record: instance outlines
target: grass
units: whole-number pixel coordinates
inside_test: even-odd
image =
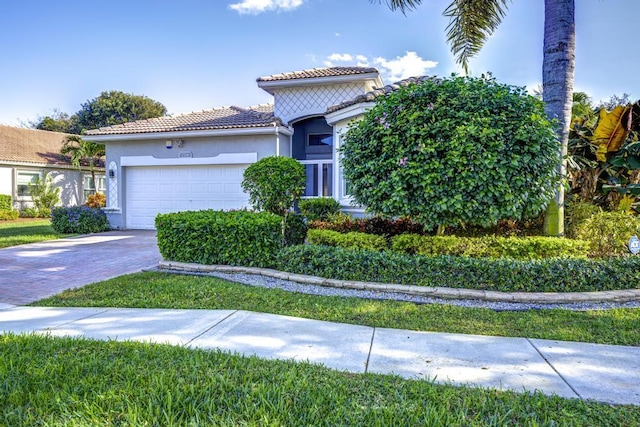
[[[165,308],[196,309],[237,309],[377,327],[514,337],[522,337],[634,346],[640,346],[640,309],[620,309],[579,312],[564,310],[534,310],[515,312],[498,312],[488,309],[459,307],[451,305],[418,305],[411,303],[309,295],[288,292],[283,290],[258,288],[234,283],[211,277],[189,276],[152,272],[146,272],[123,276],[106,281],[67,291],[33,304],[49,306]]]
[[[225,353],[151,344],[107,342],[35,336],[0,335],[0,424],[14,426],[156,425],[277,426],[340,426],[344,425],[389,426],[429,425],[434,426],[556,426],[619,426],[640,425],[640,411],[634,406],[614,406],[539,394],[506,392],[434,384],[426,381],[405,380],[395,376],[341,373],[319,366],[287,361],[268,361]]]
[[[1,248],[56,239],[69,236],[55,232],[51,226],[51,219],[19,219],[14,221],[0,221],[0,248]]]

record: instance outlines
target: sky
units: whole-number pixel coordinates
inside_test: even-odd
[[[255,85],[258,77],[285,72],[336,65],[360,65],[377,67],[386,83],[417,75],[448,76],[462,71],[455,61],[446,42],[447,19],[442,14],[451,0],[424,0],[422,5],[405,16],[399,11],[392,12],[383,1],[355,0],[113,0],[106,1],[52,0],[0,0],[0,125],[25,126],[57,110],[71,114],[104,91],[115,90],[147,96],[164,104],[170,115],[232,105],[244,107],[273,101],[271,97]],[[640,99],[640,58],[635,47],[637,18],[640,14],[640,0],[576,0],[576,59],[575,90],[587,92],[595,102],[626,93],[634,100]],[[486,43],[479,55],[470,61],[470,74],[476,76],[489,72],[502,83],[534,88],[541,84],[544,0],[513,0],[502,24]]]

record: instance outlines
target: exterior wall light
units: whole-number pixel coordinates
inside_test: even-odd
[[[171,149],[173,146],[173,141],[171,140],[166,140],[166,147],[167,149]]]

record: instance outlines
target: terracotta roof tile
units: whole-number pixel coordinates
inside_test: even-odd
[[[68,134],[30,129],[19,128],[0,125],[0,161],[6,162],[29,163],[44,165],[49,165],[72,166],[69,158],[60,154],[61,148]]]
[[[326,109],[326,115],[360,103],[371,102],[375,101],[376,98],[386,95],[411,84],[418,84],[430,79],[435,79],[435,77],[429,76],[422,76],[418,77],[411,77],[392,84],[387,85],[381,88],[378,88],[336,105],[331,106]]]
[[[87,131],[85,135],[106,135],[152,133],[161,132],[192,131],[207,130],[249,128],[273,126],[274,122],[282,125],[281,120],[273,115],[273,104],[264,104],[245,108],[231,106],[183,114],[162,117],[126,123]]]
[[[259,82],[268,82],[289,80],[304,79],[328,77],[334,77],[350,75],[354,75],[374,73],[378,73],[377,68],[365,67],[329,67],[327,68],[317,68],[306,70],[289,72],[267,76],[261,77],[256,80]]]

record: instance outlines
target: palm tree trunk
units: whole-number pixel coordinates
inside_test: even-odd
[[[571,115],[575,61],[575,9],[574,0],[545,0],[544,46],[543,69],[543,98],[545,102],[547,115],[552,119],[557,119],[559,124],[558,130],[559,144],[562,160],[558,167],[558,171],[563,178],[566,174],[565,159],[567,152],[569,130],[571,119]],[[545,218],[545,233],[550,236],[556,236],[560,237],[564,235],[564,187],[562,183],[558,189],[556,196],[548,208]]]

